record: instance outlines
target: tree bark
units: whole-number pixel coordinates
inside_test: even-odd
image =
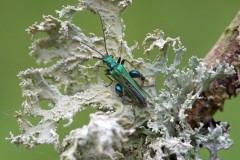
[[[192,128],[198,127],[198,122],[201,122],[210,127],[213,121],[214,123],[213,116],[218,110],[223,111],[224,102],[225,100],[237,95],[239,91],[240,85],[240,26],[240,11],[239,11],[234,19],[226,29],[219,39],[206,56],[204,60],[209,68],[218,60],[221,62],[225,61],[234,66],[236,73],[232,76],[218,79],[213,82],[206,91],[202,92],[202,99],[196,100],[191,110],[188,111],[188,115],[187,120],[189,124],[190,124]]]

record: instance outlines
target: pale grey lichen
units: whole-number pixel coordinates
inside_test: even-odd
[[[169,157],[169,155],[173,155],[175,154],[178,160],[183,160],[190,159],[190,156],[189,151],[194,148],[193,147],[190,143],[190,141],[188,142],[182,142],[182,140],[178,138],[174,137],[168,139],[162,138],[156,138],[155,142],[153,142],[148,146],[155,151],[155,155],[153,156],[151,156],[151,150],[150,150],[143,156],[146,156],[145,159],[154,160],[164,160],[164,159]]]
[[[79,155],[79,159],[87,159],[91,157],[97,157],[101,159],[110,157],[112,159],[116,159],[116,157],[121,158],[125,158],[119,152],[122,148],[122,143],[127,141],[127,134],[125,130],[118,122],[118,118],[111,117],[111,115],[101,115],[93,114],[90,116],[91,120],[88,125],[77,129],[72,131],[64,140],[63,146],[65,151],[61,156],[62,159],[73,159],[77,151],[81,151]],[[70,144],[72,146],[65,150]],[[70,155],[73,158],[69,158]]]
[[[194,101],[201,98],[201,92],[207,89],[216,78],[232,75],[235,71],[230,64],[217,62],[209,69],[200,58],[192,57],[189,61],[188,66],[181,70],[177,68],[186,49],[181,43],[179,38],[164,37],[164,33],[158,29],[147,35],[143,43],[146,53],[151,54],[153,49],[157,48],[159,52],[154,60],[133,57],[133,52],[138,46],[129,47],[124,39],[124,27],[120,14],[133,2],[130,0],[80,0],[77,6],[67,6],[58,12],[60,19],[52,16],[43,16],[43,22],[33,24],[26,31],[33,36],[39,32],[48,34],[45,38],[36,39],[30,48],[30,55],[36,58],[37,63],[51,64],[49,67],[36,69],[32,68],[18,74],[21,81],[22,92],[25,99],[22,105],[23,109],[16,114],[22,134],[16,136],[11,133],[10,139],[12,143],[21,144],[31,148],[41,144],[52,144],[60,153],[61,159],[147,159],[151,160],[168,159],[174,159],[183,160],[192,158],[200,159],[199,151],[200,147],[206,147],[210,152],[210,159],[217,159],[217,150],[229,148],[232,142],[227,133],[228,129],[225,123],[221,123],[215,127],[209,127],[207,131],[202,129],[203,125],[198,128],[192,129],[186,121],[186,111],[192,108]],[[105,43],[102,37],[98,37],[93,34],[85,35],[80,28],[72,23],[72,18],[74,14],[88,9],[100,17],[103,23],[107,49],[115,58],[120,56],[131,62],[146,78],[145,87],[141,88],[147,93],[148,107],[140,108],[137,104],[129,103],[123,103],[114,91],[114,87],[105,87],[105,83],[99,70],[100,62],[93,58],[100,56],[84,43],[105,54]],[[91,113],[89,124],[73,130],[60,142],[57,130],[60,121],[69,120],[64,126],[68,127],[73,121],[73,116],[89,107],[97,109],[96,113]],[[163,74],[165,79],[163,88],[158,91],[155,84],[160,83],[156,77],[159,73]],[[169,49],[172,49],[175,57],[172,64],[168,65]],[[42,118],[37,124],[33,124],[28,120],[28,116],[38,117]],[[129,70],[134,68],[127,63],[125,67]],[[42,101],[47,101],[48,107],[42,106]]]

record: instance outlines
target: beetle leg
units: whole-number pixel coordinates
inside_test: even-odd
[[[124,58],[121,62],[122,65],[124,65],[125,60]]]
[[[123,88],[122,87],[118,82],[115,86],[115,90],[117,94],[121,97],[123,96]]]
[[[121,61],[121,57],[119,57],[117,61],[118,65]]]
[[[113,81],[110,77],[106,75],[106,77],[110,80],[112,81],[107,85],[104,86],[106,87],[110,86],[113,82]]]
[[[125,96],[123,87],[118,83],[117,85],[116,83],[115,90],[116,92],[122,100],[124,102],[130,102],[130,103],[134,101],[132,101],[127,99]]]
[[[131,70],[129,73],[129,75],[133,78],[140,78],[142,82],[141,87],[143,87],[145,79],[145,77],[137,70]]]
[[[124,65],[124,61],[125,62],[129,63],[133,68],[134,66],[131,62],[126,59],[123,59],[121,62],[122,65]]]
[[[105,87],[106,87],[110,86],[113,82],[113,80],[107,75],[110,75],[109,71],[110,73],[110,69],[105,69],[104,72],[105,70],[105,74],[107,78],[111,81],[108,85],[105,85]]]
[[[106,70],[110,69],[108,68],[107,67],[102,65],[98,65],[98,67],[106,68],[105,69]]]

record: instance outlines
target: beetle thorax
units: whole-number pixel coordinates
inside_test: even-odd
[[[114,68],[117,64],[117,63],[113,58],[111,55],[107,55],[103,57],[103,62],[107,64],[106,65],[110,68]]]

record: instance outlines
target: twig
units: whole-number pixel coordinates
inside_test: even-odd
[[[240,86],[240,27],[240,11],[239,11],[234,19],[226,29],[219,39],[210,51],[206,56],[204,60],[206,64],[207,64],[209,68],[218,60],[222,63],[224,61],[234,66],[237,73],[230,77],[221,78],[214,81],[211,85],[206,91],[202,92],[202,99],[196,100],[194,104],[192,109],[188,112],[188,116],[187,120],[193,129],[198,126],[198,122],[202,122],[208,127],[213,120],[213,116],[218,110],[222,111],[225,100],[237,95],[238,93],[238,89]]]

